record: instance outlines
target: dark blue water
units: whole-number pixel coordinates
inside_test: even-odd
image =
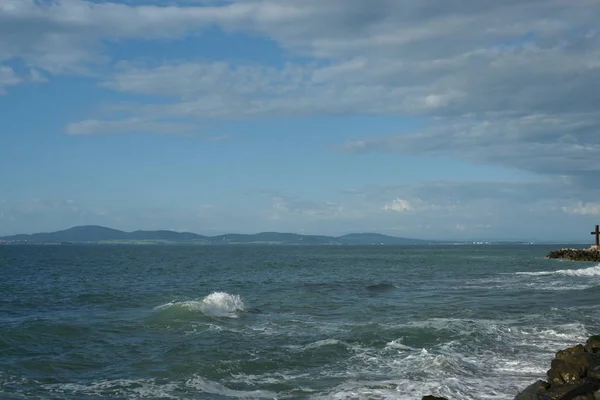
[[[550,248],[541,246],[367,247],[331,247],[225,246],[219,247],[69,246],[0,246],[0,399],[218,399],[239,398],[418,399],[425,394],[439,394],[454,399],[512,399],[518,390],[544,375],[554,351],[584,341],[588,335],[600,332],[600,265],[543,259]]]

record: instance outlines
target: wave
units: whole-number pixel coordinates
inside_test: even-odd
[[[377,293],[390,291],[395,289],[397,287],[396,286],[390,283],[386,282],[380,282],[382,283],[372,284],[367,286],[366,289],[370,292],[372,292]]]
[[[234,295],[223,292],[213,292],[199,301],[195,300],[171,302],[155,307],[154,310],[169,310],[189,312],[200,312],[206,315],[214,317],[237,318],[240,312],[246,311],[244,303],[239,295]]]
[[[527,272],[517,272],[516,275],[537,276],[549,276],[556,275],[563,276],[586,277],[591,277],[600,276],[600,264],[595,266],[586,268],[578,269],[571,269],[551,271]]]

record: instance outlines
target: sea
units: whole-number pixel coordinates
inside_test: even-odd
[[[543,379],[557,350],[584,342],[588,336],[600,333],[600,266],[594,263],[549,260],[543,257],[558,246],[525,245],[513,246],[237,246],[39,246],[0,246],[0,399],[418,399],[429,393],[455,400],[478,399],[510,399],[536,379]]]

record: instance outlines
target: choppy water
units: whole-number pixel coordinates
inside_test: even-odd
[[[74,247],[0,246],[0,399],[224,399],[229,398],[302,399],[418,399],[425,394],[443,395],[453,399],[512,399],[518,390],[544,375],[555,350],[584,341],[588,335],[600,332],[600,265],[543,259],[549,248],[540,246],[500,247],[120,247]]]

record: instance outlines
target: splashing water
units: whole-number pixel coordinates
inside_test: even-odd
[[[233,295],[223,292],[214,292],[202,299],[201,309],[205,314],[218,317],[237,317],[236,313],[245,310],[245,306],[239,295]]]

